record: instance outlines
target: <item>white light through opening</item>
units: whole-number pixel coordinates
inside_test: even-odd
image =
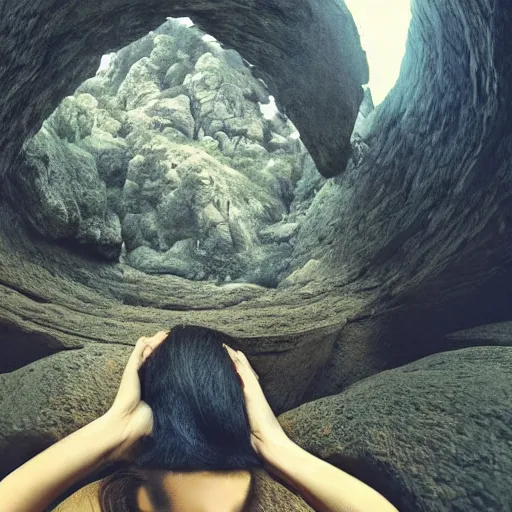
[[[169,17],[166,19],[170,20],[174,20],[173,19],[177,21],[181,24],[187,27],[195,26],[194,25],[194,23],[190,18],[186,17],[176,18]]]
[[[274,118],[278,112],[274,96],[270,95],[268,100],[270,100],[268,104],[265,104],[259,103],[259,107],[262,114],[265,119],[270,120]]]
[[[101,72],[107,71],[110,65],[112,59],[115,55],[115,53],[110,53],[102,56],[101,59],[99,67],[97,71],[97,74]]]
[[[368,84],[371,90],[374,103],[376,105],[381,103],[395,84],[399,74],[402,60],[405,53],[405,46],[411,18],[410,0],[344,0],[352,14],[360,35],[362,47],[366,51],[370,72],[370,80]]]
[[[216,42],[217,40],[216,38],[208,34],[204,34],[206,35],[202,36],[202,40],[205,42]]]

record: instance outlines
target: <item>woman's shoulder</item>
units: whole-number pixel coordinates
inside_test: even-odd
[[[246,508],[251,512],[267,512],[271,510],[274,512],[312,512],[313,510],[302,498],[299,494],[278,482],[273,478],[264,470],[256,470],[252,472],[253,478],[252,494],[249,506]],[[59,505],[53,512],[101,512],[99,501],[99,492],[101,479],[88,485],[76,492]]]
[[[101,512],[99,501],[99,490],[101,481],[96,481],[80,489],[69,497],[53,510],[53,512]]]

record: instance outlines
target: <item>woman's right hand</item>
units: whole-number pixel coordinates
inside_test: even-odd
[[[287,437],[270,407],[259,384],[258,378],[244,354],[225,346],[242,381],[247,410],[251,431],[251,442],[257,453],[266,461],[271,472],[295,488],[314,509],[323,512],[375,512],[398,512],[394,506],[375,490],[347,473],[314,456],[295,444]]]
[[[224,345],[235,366],[236,371],[242,382],[245,401],[251,432],[251,444],[258,454],[265,459],[276,447],[285,446],[291,442],[283,430],[266,399],[262,389],[259,383],[258,377],[247,358],[241,351],[237,351],[226,345]]]

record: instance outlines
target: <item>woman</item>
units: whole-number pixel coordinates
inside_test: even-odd
[[[388,512],[397,511],[388,501],[367,485],[301,449],[286,436],[265,398],[255,373],[244,355],[228,346],[234,340],[217,331],[190,326],[139,339],[125,369],[117,395],[111,408],[106,414],[42,452],[0,482],[0,509],[12,512],[41,512],[71,486],[106,463],[135,457],[136,463],[106,479],[103,483],[99,495],[69,510],[107,511],[128,510],[147,512],[175,511],[242,512],[251,500],[252,469],[264,462],[269,469],[297,490],[316,510],[328,512]]]

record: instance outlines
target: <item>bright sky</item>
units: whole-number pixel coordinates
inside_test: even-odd
[[[363,48],[366,51],[370,70],[370,80],[369,84],[375,105],[380,104],[396,82],[399,74],[401,64],[405,51],[405,46],[411,17],[410,8],[410,0],[345,0],[346,4],[352,13],[360,35]]]
[[[367,54],[370,71],[370,79],[369,84],[375,105],[380,104],[394,85],[398,77],[402,60],[404,55],[411,15],[410,10],[410,0],[344,0],[352,13],[360,35],[362,45]],[[113,54],[103,56],[99,71],[107,68]],[[193,22],[188,18],[178,18],[179,22],[187,26],[192,26]],[[264,113],[268,116],[272,116],[276,105],[272,103],[267,107],[269,111]],[[203,38],[207,41],[216,40],[212,37],[207,35]]]

